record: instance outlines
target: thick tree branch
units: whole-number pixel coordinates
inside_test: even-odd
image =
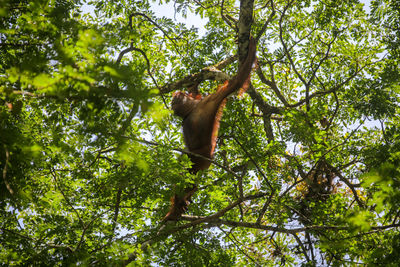
[[[141,244],[141,251],[147,251],[148,247],[162,238],[183,230],[196,226],[205,222],[209,222],[217,220],[221,217],[227,212],[231,210],[239,205],[245,201],[252,200],[264,197],[267,194],[263,193],[251,195],[241,198],[230,204],[226,207],[215,213],[209,216],[203,217],[193,217],[182,215],[181,218],[196,218],[189,223],[179,226],[171,228],[164,227],[158,231],[155,236],[146,241]],[[137,255],[135,252],[129,255],[127,260],[122,264],[125,266],[136,259]]]
[[[183,88],[184,87],[189,87],[193,85],[194,84],[198,84],[206,80],[213,80],[221,82],[230,79],[231,77],[227,74],[221,71],[213,66],[209,67],[207,67],[202,69],[200,72],[188,75],[185,77],[179,80],[165,85],[160,88],[160,93],[163,94],[168,93],[175,90],[179,90]],[[219,63],[217,64],[222,64],[222,67],[225,63]]]
[[[275,107],[270,105],[266,102],[264,100],[260,93],[258,93],[255,89],[251,83],[248,91],[247,91],[250,96],[254,102],[261,112],[265,115],[277,114],[281,114],[283,110],[281,109],[283,108]]]
[[[222,82],[231,78],[230,76],[220,70],[235,60],[237,56],[231,56],[226,59],[210,67],[203,68],[200,72],[193,74],[189,75],[178,81],[173,82],[165,85],[160,88],[160,93],[163,94],[167,93],[171,91],[178,90],[184,87],[189,87],[194,84],[198,84],[205,80],[215,80],[219,82]],[[240,17],[238,25],[239,25],[239,59],[244,59],[247,55],[252,20],[253,4],[254,0],[242,0],[241,2]]]
[[[342,230],[349,230],[352,228],[348,226],[335,226],[319,225],[309,226],[294,228],[286,228],[266,225],[262,225],[255,223],[226,220],[220,219],[208,220],[209,217],[193,216],[183,215],[181,219],[185,220],[193,222],[179,227],[184,229],[192,227],[196,222],[200,221],[209,223],[211,227],[219,226],[224,225],[234,227],[241,227],[255,229],[270,231],[288,234],[292,234],[291,235],[308,231],[316,231],[331,230],[335,231]],[[400,227],[400,223],[392,224],[380,226],[374,226],[370,229],[377,230],[383,230]],[[173,233],[178,231],[174,230]]]
[[[264,206],[262,208],[256,221],[257,224],[261,224],[262,220],[262,219],[270,204],[272,200],[272,198],[274,195],[272,192],[264,204]]]
[[[271,115],[274,114],[281,114],[282,110],[281,108],[275,107],[272,106],[265,102],[260,93],[257,92],[251,83],[248,91],[247,92],[250,96],[254,102],[255,104],[262,113],[262,117],[264,122],[264,130],[268,139],[269,142],[273,141],[274,139],[273,129],[271,123]]]
[[[230,56],[223,60],[218,63],[217,63],[210,68],[216,68],[214,69],[220,70],[224,69],[224,68],[232,63],[236,60],[237,60],[238,56],[237,54],[235,55]]]
[[[271,74],[271,80],[267,80],[260,66],[259,65],[256,69],[256,71],[260,80],[271,88],[284,105],[285,106],[289,106],[289,104],[285,98],[281,93],[278,88],[275,81],[273,68],[272,63],[269,63]]]
[[[240,9],[238,26],[239,30],[238,30],[239,52],[239,68],[241,65],[243,61],[244,63],[244,61],[247,56],[248,49],[251,32],[251,27],[253,23],[253,12],[254,0],[241,0],[240,3]]]

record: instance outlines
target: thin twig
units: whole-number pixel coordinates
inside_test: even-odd
[[[167,38],[168,39],[175,45],[175,48],[179,47],[178,46],[175,42],[161,26],[160,26],[148,16],[146,14],[139,12],[133,12],[129,17],[129,24],[131,28],[133,27],[132,24],[132,18],[135,16],[141,16],[145,18],[160,30]],[[179,51],[176,49],[175,49],[178,54],[181,55]]]
[[[112,223],[112,227],[111,234],[109,240],[109,242],[111,242],[114,235],[115,235],[115,231],[117,223],[119,213],[120,205],[121,200],[122,188],[119,188],[117,192],[115,204],[114,215]]]
[[[152,74],[151,71],[151,67],[150,62],[145,52],[139,48],[133,47],[133,43],[131,43],[130,47],[127,48],[120,52],[120,53],[116,61],[117,64],[119,65],[121,61],[123,56],[127,53],[131,52],[132,51],[136,51],[142,54],[146,61],[147,65],[147,69],[146,69],[148,74],[151,78],[154,84],[158,89],[159,87],[156,80]]]
[[[273,0],[271,0],[265,5],[268,5],[268,3],[271,3],[271,10],[272,10],[270,15],[269,16],[267,20],[264,24],[262,28],[256,35],[256,41],[258,41],[265,32],[270,22],[271,22],[274,17],[276,13],[274,6]]]
[[[259,173],[262,175],[266,182],[269,187],[270,187],[272,193],[273,189],[273,188],[264,172],[261,169],[258,164],[253,158],[251,155],[238,140],[234,137],[233,136],[234,141],[238,144],[245,153],[250,160],[255,166]]]

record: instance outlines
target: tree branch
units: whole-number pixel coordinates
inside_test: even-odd
[[[131,28],[131,30],[133,26],[132,23],[132,18],[135,16],[141,16],[145,18],[148,21],[158,28],[167,38],[168,39],[173,43],[175,47],[179,47],[178,46],[175,42],[161,26],[160,26],[148,16],[146,14],[139,12],[133,12],[129,17],[129,25]],[[180,55],[179,51],[176,50],[179,55]]]
[[[289,104],[285,98],[281,93],[278,88],[275,81],[274,76],[273,67],[271,63],[269,63],[271,74],[271,81],[266,78],[260,66],[259,65],[256,69],[256,72],[261,81],[262,82],[266,84],[273,90],[276,95],[281,101],[284,105],[285,106],[289,106]]]
[[[193,227],[202,223],[207,222],[213,221],[224,215],[227,212],[231,210],[237,206],[241,203],[245,201],[251,200],[263,197],[267,194],[261,193],[259,194],[251,195],[241,198],[240,198],[226,207],[215,213],[209,216],[203,217],[192,217],[184,215],[181,216],[184,220],[188,218],[196,218],[193,220],[188,220],[192,222],[179,226],[172,228],[163,227],[159,230],[155,236],[141,243],[141,251],[147,251],[148,247],[164,236],[165,237],[180,231]],[[127,260],[122,264],[125,266],[136,259],[138,253],[133,253],[129,255]]]
[[[119,188],[117,192],[116,198],[114,211],[114,215],[112,223],[112,227],[111,232],[112,232],[109,239],[109,242],[111,242],[113,237],[114,236],[117,223],[119,213],[120,205],[121,200],[122,188]]]
[[[237,21],[228,15],[224,15],[224,1],[226,0],[222,0],[221,3],[220,13],[222,18],[230,28],[232,28],[236,33],[237,31],[237,25],[236,27]],[[232,23],[231,21],[233,21],[233,25]]]
[[[6,186],[7,189],[12,196],[14,193],[14,191],[13,190],[8,182],[7,178],[7,174],[9,162],[9,156],[10,154],[6,145],[4,143],[4,148],[6,156],[5,164],[3,168],[3,174],[2,172],[3,181]]]
[[[244,62],[244,61],[247,56],[248,49],[251,32],[251,27],[253,23],[253,12],[254,0],[240,0],[240,9],[238,27],[239,57],[239,66],[240,68],[242,62]]]
[[[238,144],[245,153],[250,160],[255,166],[257,170],[263,177],[267,184],[271,190],[271,195],[273,191],[273,188],[268,179],[263,171],[259,166],[257,162],[255,161],[251,155],[237,139],[238,138],[233,137],[234,141]],[[238,131],[240,131],[239,127],[236,127]]]
[[[271,0],[264,6],[267,6],[269,2],[271,5],[271,13],[268,18],[264,24],[262,28],[256,35],[256,40],[258,41],[265,32],[270,22],[272,22],[273,19],[276,13],[274,5],[273,0]]]
[[[213,66],[204,67],[200,72],[188,75],[185,77],[177,81],[166,84],[159,89],[161,94],[169,93],[169,92],[180,89],[184,87],[189,87],[196,83],[198,84],[205,80],[214,80],[220,82],[230,79],[231,77],[227,74],[221,71],[217,68]],[[232,57],[230,57],[222,62],[215,64],[219,67],[223,67],[226,66],[226,63],[231,61]]]
[[[297,76],[302,82],[306,87],[307,85],[307,83],[304,78],[298,71],[296,67],[285,42],[283,38],[283,27],[282,25],[283,19],[285,16],[285,14],[288,9],[295,0],[292,0],[288,2],[288,3],[285,7],[280,18],[279,23],[279,37],[284,50],[287,57],[293,69]]]
[[[50,172],[53,177],[55,185],[55,186],[61,193],[68,206],[71,208],[76,215],[80,223],[82,228],[85,228],[85,225],[79,213],[72,204],[69,200],[68,198],[61,187],[61,186],[57,178],[57,175],[55,170],[54,169],[50,169]]]
[[[154,84],[157,88],[159,87],[156,80],[152,74],[150,66],[151,68],[150,62],[145,52],[139,48],[133,47],[133,43],[131,43],[129,47],[120,52],[120,53],[116,61],[117,65],[119,65],[122,59],[125,54],[134,51],[136,51],[142,54],[146,61],[147,65],[147,72],[148,74],[151,78]]]

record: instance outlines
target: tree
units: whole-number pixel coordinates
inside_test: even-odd
[[[400,16],[397,2],[388,0],[372,1],[368,13],[363,4],[356,0],[334,1],[259,0],[223,1],[158,1],[174,3],[175,11],[185,16],[192,12],[207,20],[206,33],[200,37],[195,29],[155,15],[148,1],[23,1],[5,0],[0,9],[0,169],[0,261],[5,265],[79,265],[246,266],[331,266],[364,264],[398,266],[400,257],[400,181],[399,34]],[[245,56],[250,32],[258,43],[258,61],[252,73],[251,86],[243,98],[229,98],[221,123],[215,158],[210,169],[193,176],[187,172],[190,162],[185,153],[179,120],[169,111],[171,92],[189,88],[199,82],[201,93],[212,93],[218,85],[236,73],[238,65]],[[200,186],[186,214],[176,222],[163,223],[161,219],[168,212],[170,196],[181,193],[191,182]]]

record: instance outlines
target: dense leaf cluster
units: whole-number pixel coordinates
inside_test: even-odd
[[[9,266],[113,265],[194,266],[336,266],[357,264],[395,266],[400,265],[400,70],[400,21],[399,4],[395,1],[377,0],[365,5],[356,0],[292,1],[275,0],[209,1],[158,1],[2,0],[0,8],[0,265]],[[180,122],[169,110],[171,91],[186,89],[208,73],[234,75],[237,69],[236,48],[245,46],[238,33],[245,31],[253,15],[252,34],[258,41],[258,62],[252,73],[252,87],[243,98],[229,98],[220,127],[215,159],[209,170],[193,175],[186,172],[190,163],[184,151]],[[170,197],[195,182],[199,188],[187,213],[178,222],[164,223],[160,222],[168,210]],[[205,34],[200,36],[195,29],[149,11],[158,3],[166,3],[179,14],[190,19],[196,15],[205,21]],[[202,93],[212,93],[220,81],[202,80],[199,88]],[[239,6],[252,7],[251,14]]]

